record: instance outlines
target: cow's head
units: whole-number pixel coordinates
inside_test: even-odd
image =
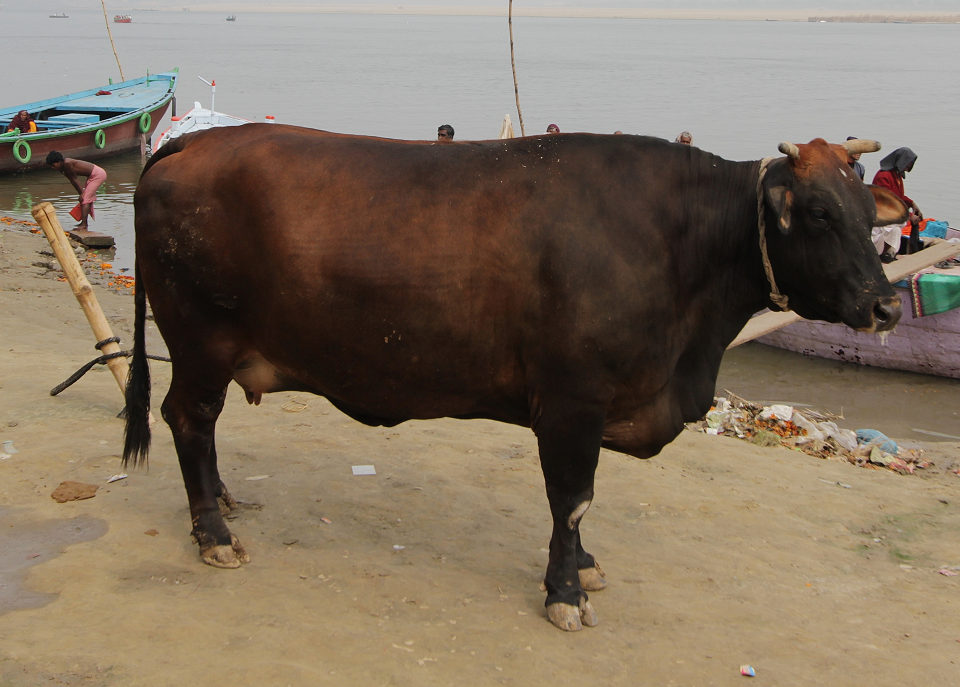
[[[769,258],[776,287],[789,298],[789,307],[805,318],[844,323],[858,330],[881,331],[892,329],[900,317],[900,302],[885,276],[876,250],[871,240],[871,227],[905,221],[907,214],[905,206],[895,195],[883,189],[864,184],[847,164],[848,152],[871,152],[879,149],[878,142],[863,140],[851,140],[842,145],[832,145],[820,138],[805,144],[782,143],[779,148],[787,157],[771,161],[761,183],[765,210],[760,230],[765,227]]]

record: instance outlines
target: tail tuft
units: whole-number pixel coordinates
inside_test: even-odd
[[[125,389],[126,417],[122,463],[125,468],[132,459],[134,467],[147,466],[151,438],[149,422],[151,381],[145,346],[145,328],[146,298],[140,274],[139,263],[135,261],[135,316],[133,353]]]

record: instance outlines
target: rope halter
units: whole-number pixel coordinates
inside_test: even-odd
[[[767,172],[768,165],[774,158],[767,158],[761,159],[757,185],[757,198],[759,245],[765,274],[771,288],[769,299],[783,311],[790,311],[787,295],[781,293],[778,288],[774,276],[772,266],[769,259],[767,248],[764,205],[763,180]]]

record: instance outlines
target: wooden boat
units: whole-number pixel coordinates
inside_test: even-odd
[[[226,21],[230,22],[234,22],[237,19],[235,15],[230,15],[226,17]]]
[[[202,107],[200,103],[195,101],[193,108],[184,115],[171,117],[171,124],[155,141],[152,148],[152,153],[156,151],[167,142],[185,134],[201,130],[217,127],[226,127],[243,125],[254,121],[244,118],[220,112],[214,110],[216,85],[214,81],[208,81],[202,77],[197,77],[211,87],[211,105],[209,109]],[[266,121],[271,123],[275,122],[273,116],[267,116]]]
[[[46,154],[56,149],[68,157],[94,160],[138,149],[142,134],[150,138],[164,115],[175,92],[178,69],[168,72],[153,74],[115,84],[111,82],[103,86],[27,104],[0,109],[0,132],[5,132],[12,118],[21,110],[27,110],[36,121],[38,132],[23,135],[18,131],[0,134],[0,174],[24,171],[44,167]]]
[[[114,23],[132,23],[132,15],[122,14],[120,15],[115,15],[113,19]]]
[[[880,335],[858,332],[843,325],[804,320],[792,312],[764,313],[753,318],[731,345],[732,347],[749,340],[811,356],[878,367],[960,379],[960,280],[960,267],[929,268],[960,255],[960,241],[939,241],[912,255],[902,256],[896,261],[883,266],[901,299],[903,315],[894,331]],[[924,315],[923,286],[926,275],[937,275],[937,285],[941,290],[941,308],[953,308]]]

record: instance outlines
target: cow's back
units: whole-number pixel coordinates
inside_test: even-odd
[[[157,322],[168,342],[193,338],[192,329],[231,343],[237,357],[264,356],[289,386],[303,386],[381,421],[442,415],[489,416],[525,424],[528,420],[527,375],[543,331],[540,282],[544,218],[509,210],[522,207],[538,188],[497,175],[497,152],[482,146],[453,163],[442,146],[342,136],[290,127],[260,125],[204,132],[179,139],[181,146],[146,169],[136,195],[137,252]]]

